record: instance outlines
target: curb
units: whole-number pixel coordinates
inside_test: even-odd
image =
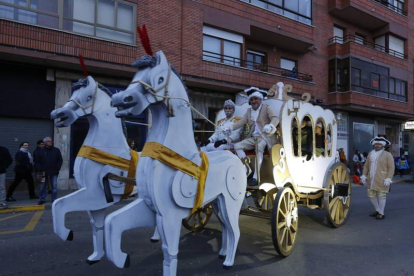
[[[0,210],[0,214],[12,213],[25,212],[30,212],[46,210],[44,205],[28,205],[26,206],[10,206],[6,209],[4,209]]]

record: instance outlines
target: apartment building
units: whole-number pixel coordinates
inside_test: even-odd
[[[67,101],[71,93],[71,83],[82,77],[77,57],[82,54],[91,75],[115,92],[125,88],[136,70],[129,65],[144,53],[135,31],[137,25],[146,24],[154,51],[163,50],[169,61],[181,74],[188,88],[190,98],[194,106],[212,120],[226,98],[234,99],[237,93],[251,86],[268,89],[278,82],[293,85],[293,97],[309,91],[314,102],[342,114],[343,120],[339,126],[340,144],[351,159],[355,150],[369,151],[368,141],[375,135],[384,135],[393,142],[392,153],[397,156],[403,144],[409,151],[409,144],[403,140],[402,123],[413,117],[413,32],[413,3],[406,0],[218,0],[168,0],[162,1],[140,0],[123,1],[113,0],[0,0],[0,53],[2,88],[0,104],[0,128],[9,134],[0,136],[0,142],[15,151],[20,141],[29,140],[32,145],[46,133],[55,138],[56,145],[64,152],[65,165],[60,178],[61,188],[72,187],[71,166],[88,127],[86,121],[80,121],[71,127],[57,130],[48,118],[49,112]],[[141,145],[145,140],[146,128],[133,123],[147,121],[146,113],[128,120],[129,135]],[[207,123],[195,114],[198,129],[212,129]],[[198,133],[199,139],[206,139],[203,134]]]

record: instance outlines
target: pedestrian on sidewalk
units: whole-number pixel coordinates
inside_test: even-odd
[[[51,137],[45,137],[43,140],[46,148],[40,149],[39,156],[39,160],[36,164],[36,171],[44,172],[45,178],[45,182],[41,183],[39,202],[38,204],[41,205],[45,203],[46,197],[47,183],[49,179],[52,187],[52,193],[51,197],[52,203],[57,197],[57,181],[58,175],[62,165],[63,161],[61,153],[59,149],[53,146],[53,141]]]
[[[398,158],[396,162],[396,170],[399,175],[400,173],[400,177],[403,177],[405,171],[408,171],[409,167],[408,159],[404,156],[406,155],[400,155],[402,156]]]
[[[8,149],[2,146],[0,146],[0,209],[4,209],[8,207],[5,201],[6,199],[6,189],[5,185],[6,171],[8,167],[12,164],[13,160]]]
[[[36,149],[33,151],[33,155],[35,172],[35,176],[34,180],[35,180],[36,187],[39,187],[45,180],[44,171],[38,171],[37,169],[39,166],[41,152],[45,145],[43,141],[44,140],[38,140]],[[47,184],[48,192],[50,195],[51,193],[51,189],[49,183]]]
[[[29,142],[24,142],[20,144],[20,150],[16,153],[15,158],[15,162],[16,164],[14,169],[15,173],[15,178],[13,182],[9,188],[8,193],[7,191],[6,201],[13,202],[11,201],[16,201],[12,196],[15,189],[24,179],[28,184],[29,195],[30,199],[36,199],[37,197],[34,191],[34,183],[32,174],[33,166],[33,160],[32,156],[29,151]]]
[[[389,193],[395,168],[394,159],[390,152],[384,150],[386,145],[390,146],[392,143],[383,137],[378,137],[378,136],[370,141],[374,148],[368,155],[361,178],[362,183],[367,185],[368,190],[367,191],[368,196],[374,206],[375,210],[370,216],[374,217],[378,220],[381,220],[385,218],[384,211],[386,203],[386,195]]]

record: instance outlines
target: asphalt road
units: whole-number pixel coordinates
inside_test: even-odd
[[[191,233],[183,228],[181,235],[180,250],[178,257],[178,275],[293,275],[297,276],[346,275],[404,276],[414,274],[414,183],[400,183],[394,185],[392,193],[388,195],[385,220],[378,221],[368,216],[373,210],[367,197],[365,187],[354,186],[353,191],[350,217],[343,227],[336,229],[327,226],[324,211],[299,208],[299,231],[294,251],[288,258],[282,258],[275,252],[270,234],[270,220],[244,216],[240,217],[241,236],[234,265],[231,270],[222,270],[222,260],[217,259],[221,236],[220,226],[214,217],[205,230],[199,233]],[[162,275],[162,254],[159,243],[153,244],[149,242],[153,229],[134,229],[124,233],[122,249],[131,256],[131,268],[119,269],[105,259],[91,266],[84,261],[92,252],[91,228],[87,214],[83,212],[70,213],[67,217],[67,226],[74,231],[74,240],[70,242],[61,241],[53,232],[51,211],[47,210],[42,213],[32,213],[0,215],[0,275],[8,276],[21,275],[63,276],[84,275]]]

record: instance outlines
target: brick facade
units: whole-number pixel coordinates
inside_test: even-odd
[[[388,119],[393,118],[401,122],[414,116],[413,85],[414,32],[414,2],[406,0],[404,10],[408,15],[402,15],[373,0],[312,0],[312,24],[308,25],[281,15],[239,0],[172,0],[164,1],[142,0],[125,0],[136,4],[137,25],[146,24],[150,38],[153,51],[163,50],[171,64],[181,73],[189,88],[212,94],[222,93],[233,99],[234,94],[250,86],[256,86],[267,90],[278,81],[293,85],[293,93],[299,94],[310,92],[314,98],[322,100],[324,106],[347,113],[351,116],[368,116]],[[138,38],[134,45],[116,42],[0,19],[0,61],[37,64],[55,71],[68,71],[81,76],[77,58],[79,54],[83,55],[90,73],[107,79],[111,77],[125,81],[130,80],[136,70],[130,66],[135,60],[144,54]],[[407,103],[389,100],[352,91],[328,93],[329,59],[352,57],[389,68],[391,76],[407,81]],[[232,66],[221,63],[203,60],[203,26],[207,26],[242,36],[241,60],[247,60],[246,50],[258,51],[265,54],[264,63],[277,70],[252,70],[242,66]],[[397,58],[368,46],[346,41],[342,44],[328,42],[333,36],[334,25],[344,29],[344,35],[363,35],[367,41],[373,43],[375,38],[388,33],[405,40],[405,51],[406,59]],[[295,60],[299,72],[312,77],[293,78],[281,71],[281,58]]]

